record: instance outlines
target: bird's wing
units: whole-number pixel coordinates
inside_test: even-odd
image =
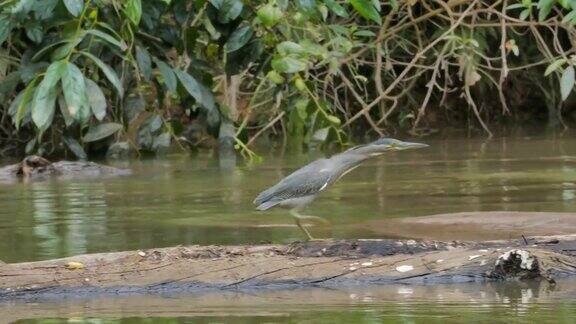
[[[332,179],[332,174],[331,170],[326,163],[327,159],[322,159],[314,162],[294,172],[273,186],[259,194],[253,202],[258,205],[268,201],[279,201],[290,198],[295,198],[307,196],[318,193],[326,188]]]

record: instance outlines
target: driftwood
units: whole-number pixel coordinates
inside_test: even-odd
[[[60,298],[65,297],[87,297],[107,295],[170,294],[239,290],[274,289],[312,287],[336,287],[398,283],[407,284],[475,282],[513,280],[547,281],[553,284],[555,279],[576,274],[576,235],[550,237],[539,237],[508,241],[472,242],[447,242],[400,240],[370,240],[314,241],[289,245],[177,247],[125,252],[84,255],[63,259],[37,262],[0,265],[0,300]]]
[[[77,178],[116,175],[128,175],[132,171],[125,169],[120,169],[91,162],[85,161],[65,161],[53,162],[41,157],[32,155],[27,157],[20,162],[0,168],[0,182],[12,182],[20,179],[29,180],[44,179],[50,177],[70,177]]]

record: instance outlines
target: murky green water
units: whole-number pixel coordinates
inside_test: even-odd
[[[256,212],[251,202],[256,194],[303,164],[322,156],[321,152],[290,154],[277,150],[265,155],[264,163],[230,167],[207,154],[195,156],[170,156],[163,159],[136,161],[123,165],[134,170],[133,176],[109,179],[49,181],[0,185],[0,259],[9,262],[29,261],[61,257],[84,253],[152,248],[182,244],[240,244],[270,242],[288,242],[303,238],[286,211]],[[361,224],[385,218],[417,216],[451,212],[492,210],[576,212],[576,137],[507,138],[488,141],[465,139],[429,140],[430,148],[418,151],[393,153],[360,167],[310,205],[308,213],[331,220],[333,227],[315,227],[311,230],[319,237],[351,238],[356,237],[379,237],[379,232]],[[113,308],[135,300],[70,301],[24,305],[25,309],[39,309],[37,314],[18,318],[64,318],[68,320],[46,320],[41,323],[80,322],[107,323],[138,323],[146,317],[148,323],[228,322],[383,322],[427,323],[500,321],[529,322],[572,322],[576,315],[576,285],[570,284],[553,290],[470,285],[425,287],[377,287],[371,290],[326,292],[320,291],[219,295],[215,304],[203,304],[206,296],[169,298],[143,297],[134,303],[139,307]]]
[[[227,168],[208,154],[191,157],[173,156],[159,160],[135,161],[126,165],[134,170],[134,176],[106,179],[49,181],[0,185],[0,260],[11,262],[39,260],[86,253],[171,246],[181,244],[239,244],[269,242],[289,242],[303,237],[285,210],[274,210],[264,213],[255,211],[251,201],[259,192],[300,166],[320,156],[321,152],[293,155],[276,151],[266,155],[263,163],[251,166],[240,163],[235,167]],[[423,150],[392,153],[361,166],[319,197],[307,210],[308,214],[321,216],[332,222],[333,227],[315,227],[311,230],[319,237],[374,237],[379,235],[361,223],[392,217],[408,217],[450,212],[499,210],[576,212],[576,138],[539,138],[498,139],[487,142],[467,139],[429,140],[431,147]]]

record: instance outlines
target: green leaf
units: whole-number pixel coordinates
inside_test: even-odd
[[[62,94],[59,94],[58,97],[57,101],[66,126],[67,127],[69,127],[74,124],[74,119],[70,114],[67,104]]]
[[[520,3],[515,3],[517,4],[513,4],[506,7],[507,12],[509,10],[510,10],[522,8],[526,8],[526,6],[524,4]]]
[[[48,127],[51,122],[54,115],[56,95],[57,95],[56,86],[61,78],[67,63],[64,61],[56,61],[49,66],[42,81],[39,85],[34,94],[32,101],[32,120],[39,129],[44,130]]]
[[[13,99],[8,109],[8,113],[12,118],[14,122],[16,120],[16,116],[18,109],[19,106],[22,101],[22,100],[25,90],[23,90]]]
[[[558,0],[558,3],[565,9],[571,9],[571,5],[570,0]]]
[[[266,27],[270,28],[276,25],[282,18],[283,14],[281,9],[271,3],[269,3],[258,9],[257,14],[258,18],[262,23]]]
[[[531,10],[529,9],[525,9],[522,11],[521,12],[519,16],[519,20],[520,19],[525,21],[529,16],[531,12]]]
[[[326,59],[328,56],[328,49],[322,46],[317,43],[307,39],[303,39],[300,43],[300,44],[306,53],[310,55],[315,56],[322,59]]]
[[[532,0],[522,0],[522,1],[521,5],[527,8],[531,7],[532,5]]]
[[[539,0],[537,6],[538,10],[539,8],[538,17],[539,21],[543,21],[547,18],[551,11],[553,7],[555,0]]]
[[[307,119],[308,115],[307,109],[310,101],[308,98],[301,98],[296,101],[294,105],[298,117],[299,117],[301,121],[305,121]]]
[[[156,64],[160,71],[167,89],[172,93],[176,93],[177,89],[177,79],[172,68],[169,65],[162,61],[155,59],[154,60],[155,64]]]
[[[10,21],[10,16],[9,16],[5,14],[1,14],[0,17],[0,45],[2,45],[10,35],[12,31],[13,25],[11,19]]]
[[[81,123],[87,122],[91,115],[90,107],[87,96],[85,78],[80,69],[72,63],[67,63],[62,78],[62,88],[66,104],[71,117]]]
[[[0,100],[13,95],[13,93],[20,82],[21,78],[21,73],[20,69],[10,73],[4,77],[4,78],[0,84]]]
[[[15,113],[13,120],[17,130],[19,130],[19,128],[27,114],[29,113],[31,100],[36,89],[36,81],[34,80],[29,83],[27,87],[15,98],[12,104],[14,105]]]
[[[103,92],[96,82],[90,79],[86,78],[85,81],[88,100],[93,114],[100,122],[105,118],[107,111],[107,105],[106,98]]]
[[[318,8],[318,9],[321,14],[322,20],[325,21],[327,20],[328,16],[328,10],[327,6],[323,5],[319,5]]]
[[[124,92],[122,84],[116,73],[113,69],[98,58],[90,53],[86,52],[80,52],[89,58],[102,70],[106,77],[112,84],[116,89],[121,98],[123,96]]]
[[[28,154],[32,154],[34,149],[36,146],[37,142],[37,138],[35,137],[26,144],[25,149],[25,154],[30,155]]]
[[[253,34],[252,28],[249,26],[244,26],[234,31],[231,35],[226,45],[227,52],[233,52],[240,49],[247,44],[250,40]]]
[[[216,109],[215,99],[211,91],[199,82],[193,77],[189,74],[181,70],[174,69],[174,72],[184,87],[187,91],[196,101],[199,105],[203,106],[206,110],[211,111],[215,111]]]
[[[371,20],[381,25],[382,21],[380,14],[376,8],[371,1],[367,0],[348,0],[352,6],[360,15],[366,19]]]
[[[66,8],[69,12],[71,14],[75,17],[77,17],[81,14],[84,7],[84,0],[63,0],[64,4]]]
[[[575,72],[574,67],[570,65],[565,69],[563,73],[560,81],[560,85],[561,97],[563,101],[567,99],[573,88],[575,83]]]
[[[87,143],[97,141],[108,137],[114,134],[123,129],[123,125],[116,123],[103,123],[90,128],[83,138],[83,141]]]
[[[11,7],[9,13],[10,11],[11,15],[17,19],[20,19],[26,17],[31,10],[32,9],[33,1],[31,0],[18,0],[20,1],[15,1],[15,5]]]
[[[87,159],[87,155],[84,150],[82,146],[74,139],[70,137],[64,136],[63,138],[63,142],[67,145],[71,152],[79,159],[83,160]]]
[[[139,68],[142,74],[147,81],[151,81],[152,71],[152,66],[151,57],[147,50],[146,49],[139,46],[137,46],[136,49],[136,58],[138,65]]]
[[[210,0],[210,2],[218,11],[218,21],[224,24],[228,23],[234,20],[239,17],[243,9],[243,5],[242,1],[238,0]]]
[[[307,63],[297,59],[290,57],[281,57],[283,58],[274,59],[271,64],[274,70],[281,73],[294,73],[305,70],[307,66]]]
[[[134,25],[138,26],[141,20],[142,16],[142,5],[141,0],[126,0],[125,3],[124,12],[126,15]]]
[[[286,56],[292,54],[300,55],[301,54],[305,53],[303,46],[297,43],[290,41],[285,41],[280,43],[276,46],[276,48],[277,52],[282,56]]]
[[[565,63],[566,63],[566,59],[558,59],[549,65],[545,71],[544,76],[547,76],[558,69],[559,68]]]
[[[74,38],[70,39],[62,46],[57,49],[51,54],[51,58],[53,61],[56,60],[60,60],[64,58],[69,55],[72,50],[73,49],[81,42],[86,34],[85,32],[80,32],[82,33],[77,34]],[[45,49],[41,50],[42,51]]]
[[[86,34],[87,33],[100,38],[108,42],[108,43],[117,47],[124,51],[128,48],[127,44],[123,41],[119,41],[115,38],[107,33],[101,31],[96,29],[89,29],[91,30],[86,30]]]
[[[267,73],[267,78],[271,81],[276,84],[281,84],[285,82],[285,78],[277,72],[273,70],[272,70]]]
[[[574,24],[576,20],[576,9],[574,10],[573,10],[569,13],[562,19],[562,23],[569,23]]]
[[[34,25],[27,28],[26,29],[26,34],[29,39],[38,44],[41,42],[44,35],[42,28],[38,25]]]
[[[337,117],[333,115],[327,115],[326,117],[328,121],[336,125],[340,125],[341,123],[340,119]]]
[[[41,20],[46,20],[52,18],[54,14],[54,10],[60,1],[61,0],[37,0],[33,5],[32,11],[34,12],[34,15],[36,19]]]
[[[55,42],[46,46],[40,50],[36,52],[32,58],[31,57],[31,61],[36,61],[45,54],[52,48],[61,44],[64,44],[68,42],[67,40],[61,40],[56,42]]]
[[[309,16],[313,16],[316,14],[318,6],[315,0],[297,0],[294,2],[296,2],[300,10],[299,11]]]
[[[335,1],[336,0],[324,0],[324,2],[328,8],[338,16],[342,17],[343,18],[347,18],[350,16],[349,15],[346,9]]]

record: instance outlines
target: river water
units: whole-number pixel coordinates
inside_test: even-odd
[[[303,164],[323,156],[321,151],[298,153],[275,149],[263,154],[263,163],[252,164],[239,161],[234,165],[220,161],[207,152],[194,155],[171,155],[163,158],[119,163],[114,165],[134,169],[134,175],[118,178],[79,180],[55,180],[26,183],[0,184],[0,261],[13,262],[41,260],[87,253],[116,251],[193,244],[222,244],[285,243],[304,238],[285,210],[272,210],[266,213],[255,211],[251,202],[258,193]],[[331,226],[316,226],[310,229],[316,237],[355,238],[383,237],[381,232],[363,224],[385,219],[468,211],[531,211],[576,212],[576,136],[547,135],[492,139],[494,140],[457,138],[422,140],[432,146],[422,150],[391,153],[363,165],[320,196],[307,210],[307,214],[321,216],[331,222]],[[429,288],[417,287],[375,288],[369,295],[383,294],[387,297],[366,299],[362,292],[338,291],[335,303],[314,299],[299,304],[290,302],[300,300],[297,293],[281,292],[282,297],[220,296],[220,301],[204,310],[190,306],[198,301],[193,297],[177,298],[190,308],[168,305],[170,316],[152,312],[148,316],[161,316],[166,323],[186,321],[187,316],[206,322],[228,321],[234,312],[245,323],[256,319],[271,322],[304,320],[309,315],[319,319],[346,319],[365,322],[394,321],[417,322],[424,317],[440,322],[464,314],[472,321],[482,318],[505,318],[512,309],[523,319],[542,317],[561,321],[575,316],[576,299],[563,288],[561,293],[539,289],[489,287],[486,292],[467,285]],[[64,312],[47,317],[83,317],[82,312]],[[445,289],[440,297],[429,293],[430,289]],[[323,294],[327,292],[305,291],[302,296]],[[116,314],[105,313],[113,318],[123,317],[119,309]],[[558,303],[555,298],[568,296],[567,302]],[[455,294],[462,297],[445,300],[445,296]],[[139,320],[123,319],[121,324]],[[149,303],[162,301],[151,297]],[[267,303],[275,299],[273,308]]]

